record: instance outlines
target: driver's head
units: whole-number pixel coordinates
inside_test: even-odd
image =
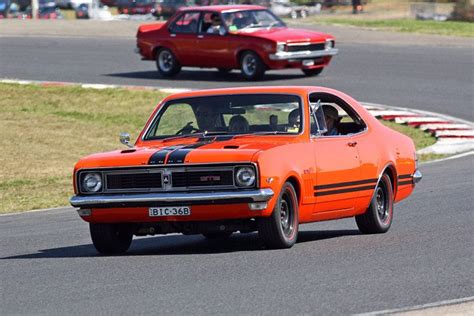
[[[215,25],[219,25],[221,24],[221,20],[220,16],[216,13],[214,13],[213,15],[212,13],[211,19],[212,25],[217,26]]]
[[[196,115],[197,122],[200,130],[204,131],[209,130],[214,130],[216,126],[218,115],[212,106],[206,105],[199,105],[196,109],[195,113]]]
[[[326,105],[323,105],[323,112],[324,112],[327,129],[329,131],[331,131],[337,121],[339,117],[338,111],[335,107],[328,105],[324,104]]]
[[[288,116],[288,125],[291,127],[299,127],[300,123],[300,110],[298,109],[293,109]]]

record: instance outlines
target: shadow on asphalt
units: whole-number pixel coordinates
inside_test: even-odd
[[[235,82],[249,82],[242,77],[239,71],[234,71],[227,74],[221,74],[216,71],[209,71],[204,70],[200,71],[181,71],[177,76],[169,78],[160,76],[157,71],[146,71],[134,72],[118,73],[104,74],[104,76],[134,79],[147,79],[170,81],[201,81],[214,82],[218,81]],[[297,79],[308,78],[301,74],[294,74],[290,73],[286,74],[266,73],[264,77],[260,82],[271,81],[279,81],[293,79]]]
[[[228,253],[236,252],[265,250],[264,246],[258,237],[258,233],[252,233],[248,234],[235,234],[227,240],[208,240],[199,235],[186,236],[182,235],[162,236],[134,239],[131,248],[127,253],[119,256],[148,256],[153,255],[157,256],[172,255],[186,255],[205,254]],[[94,257],[99,256],[92,244],[88,245],[83,245],[40,250],[36,253],[0,258],[3,260],[10,259],[33,259]],[[299,232],[297,244],[347,236],[360,235],[359,230],[334,230],[330,231],[305,231]]]

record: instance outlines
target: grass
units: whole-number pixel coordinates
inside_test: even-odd
[[[469,37],[474,37],[474,23],[449,21],[442,22],[432,21],[423,21],[410,19],[406,18],[373,20],[367,19],[366,20],[349,18],[335,17],[326,17],[319,16],[312,18],[312,21],[319,24],[346,25],[383,30],[405,32],[443,35]]]
[[[74,164],[83,156],[92,153],[123,148],[118,139],[119,132],[128,131],[133,139],[138,135],[154,107],[166,95],[156,91],[131,91],[119,89],[98,90],[75,87],[43,87],[32,85],[0,84],[0,108],[0,147],[2,151],[0,158],[0,213],[63,206],[68,205],[68,200],[72,193],[72,172]],[[383,122],[393,128],[399,130],[413,138],[418,149],[434,143],[435,139],[418,130],[388,122]]]

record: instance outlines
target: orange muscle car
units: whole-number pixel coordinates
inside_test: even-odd
[[[70,203],[77,208],[80,216],[89,223],[93,243],[100,254],[121,253],[127,251],[134,235],[138,236],[171,233],[202,234],[207,238],[226,238],[236,231],[243,233],[257,231],[264,244],[270,248],[289,248],[296,242],[299,224],[354,216],[361,233],[384,233],[389,229],[393,218],[393,205],[411,194],[415,185],[423,177],[417,169],[415,148],[411,139],[382,125],[351,97],[338,91],[320,87],[258,87],[195,91],[172,95],[160,102],[133,146],[129,142],[130,137],[126,134],[121,135],[121,141],[130,148],[85,157],[76,164],[74,171],[74,195]]]

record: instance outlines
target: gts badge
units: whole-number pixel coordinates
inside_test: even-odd
[[[214,182],[222,180],[220,176],[201,176],[200,179],[201,182]]]

